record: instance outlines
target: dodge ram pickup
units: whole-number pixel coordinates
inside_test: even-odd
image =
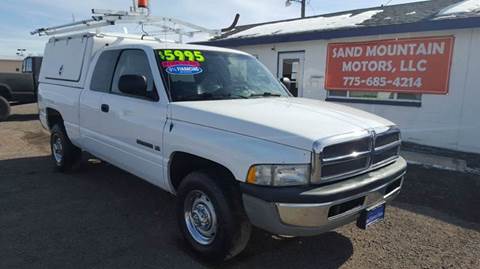
[[[122,37],[91,33],[83,33],[51,38],[46,47],[40,75],[39,94],[40,121],[50,132],[53,164],[60,171],[69,172],[80,159],[82,152],[87,152],[137,176],[177,196],[177,217],[181,233],[193,250],[204,257],[223,260],[233,257],[244,249],[254,226],[276,235],[289,236],[308,236],[317,235],[355,221],[363,229],[385,217],[385,205],[400,192],[407,164],[399,154],[401,139],[398,127],[386,119],[352,108],[322,101],[293,97],[281,83],[254,57],[243,52],[221,48],[160,42],[148,37]]]

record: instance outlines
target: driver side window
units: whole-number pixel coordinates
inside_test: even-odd
[[[119,88],[119,82],[121,77],[125,75],[133,75],[142,76],[146,78],[147,86],[146,90],[147,94],[151,97],[156,95],[156,90],[154,85],[154,81],[150,66],[148,62],[148,58],[145,53],[145,52],[141,50],[132,49],[122,51],[114,74],[111,92],[117,94],[124,95]],[[143,97],[149,97],[147,96],[140,96]]]

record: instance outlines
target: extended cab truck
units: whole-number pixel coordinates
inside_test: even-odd
[[[386,203],[400,192],[407,162],[399,156],[400,136],[398,128],[390,121],[359,110],[330,103],[293,97],[255,58],[242,52],[220,48],[157,42],[146,37],[141,39],[92,34],[82,34],[53,38],[47,43],[40,77],[39,96],[40,119],[44,127],[50,130],[53,162],[60,171],[69,171],[75,164],[84,150],[177,196],[177,217],[183,235],[192,248],[203,256],[214,259],[227,259],[239,253],[247,245],[252,225],[277,235],[292,236],[316,235],[354,221],[365,227],[383,218]]]
[[[23,59],[22,69],[22,73],[0,73],[0,121],[5,120],[9,117],[11,109],[10,107],[11,103],[22,104],[33,103],[37,101],[37,93],[39,73],[42,61],[42,57],[34,56],[30,56]]]

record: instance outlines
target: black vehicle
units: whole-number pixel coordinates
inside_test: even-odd
[[[38,82],[39,75],[42,61],[42,57],[35,57],[31,56],[24,59],[22,67],[22,73],[0,73],[0,121],[6,120],[10,114],[10,105],[33,103],[37,102]]]

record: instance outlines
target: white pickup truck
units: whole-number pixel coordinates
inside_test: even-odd
[[[399,156],[400,130],[390,121],[356,109],[320,101],[292,97],[283,85],[254,57],[239,51],[204,46],[163,43],[147,38],[124,37],[85,33],[51,38],[46,46],[39,87],[39,105],[41,122],[51,133],[52,158],[59,171],[68,171],[78,162],[84,150],[177,196],[179,225],[185,239],[198,254],[211,259],[227,259],[241,252],[248,242],[252,225],[274,234],[286,236],[305,236],[316,235],[354,221],[364,228],[384,217],[385,204],[400,192],[407,163]]]

